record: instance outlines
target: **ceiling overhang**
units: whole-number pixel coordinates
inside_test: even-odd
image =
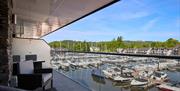
[[[13,0],[13,13],[16,14],[17,18],[16,31],[15,33],[17,37],[30,38],[39,38],[55,31],[76,21],[99,10],[108,6],[120,0]]]

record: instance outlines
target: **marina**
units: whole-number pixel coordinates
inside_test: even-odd
[[[92,90],[93,91],[111,91],[120,91],[118,90],[125,91],[161,91],[164,86],[163,84],[174,83],[174,84],[179,84],[180,80],[179,78],[180,74],[180,71],[178,71],[179,60],[177,59],[166,59],[147,57],[140,57],[124,56],[110,55],[98,54],[78,53],[66,52],[68,53],[60,54],[62,58],[57,58],[56,61],[59,64],[53,67],[55,69],[63,74],[80,83],[84,86]],[[65,68],[61,62],[62,62],[69,64]],[[175,90],[175,91],[179,91],[180,89],[179,85],[178,85],[174,88],[179,90]],[[53,63],[53,59],[52,61],[52,65],[56,65],[54,64]]]
[[[130,82],[118,82],[114,81],[111,79],[106,79],[92,76],[91,73],[92,70],[90,69],[78,69],[80,70],[73,71],[69,71],[63,72],[63,73],[67,75],[69,77],[76,81],[80,82],[83,85],[89,88],[93,91],[160,91],[158,87],[155,87],[159,85],[153,85],[153,84],[150,86],[143,88],[145,87],[136,86],[132,86],[131,87]],[[178,77],[180,76],[180,72],[176,72],[164,71],[165,72],[168,74],[168,78],[172,80],[170,81],[176,81],[174,82],[180,81]],[[62,71],[63,70],[58,70],[61,71],[62,73]],[[162,82],[165,83],[167,82]],[[179,87],[178,88],[179,90]]]

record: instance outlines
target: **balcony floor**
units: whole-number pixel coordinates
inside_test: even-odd
[[[71,79],[60,73],[56,71],[53,71],[53,89],[49,89],[48,91],[93,91],[79,84],[78,82],[74,81]]]

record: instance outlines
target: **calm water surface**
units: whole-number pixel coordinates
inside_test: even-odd
[[[71,78],[79,82],[85,86],[88,87],[94,91],[160,91],[155,86],[153,87],[147,88],[149,89],[145,89],[134,87],[129,87],[131,86],[127,83],[120,83],[114,82],[109,79],[105,79],[105,80],[92,76],[91,73],[92,69],[80,69],[76,70],[70,70],[66,72],[62,72],[64,73]],[[175,72],[165,71],[168,75],[169,79],[172,81],[176,81],[180,82],[180,72],[174,71]]]

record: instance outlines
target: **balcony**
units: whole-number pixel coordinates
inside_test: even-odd
[[[132,90],[143,91],[143,89],[146,89],[150,91],[159,91],[156,84],[160,84],[164,83],[165,80],[158,80],[154,80],[146,86],[138,87],[140,86],[131,86],[130,82],[124,82],[116,81],[113,76],[111,76],[107,77],[107,76],[108,75],[103,72],[110,69],[115,71],[114,74],[118,74],[121,73],[121,67],[125,68],[123,72],[130,71],[131,73],[130,69],[134,69],[131,71],[136,73],[133,73],[134,77],[134,78],[139,77],[136,72],[140,73],[145,71],[150,72],[158,72],[158,71],[166,73],[169,80],[168,82],[179,82],[178,75],[180,74],[178,70],[180,68],[177,68],[179,63],[178,59],[168,58],[145,57],[141,57],[141,56],[137,57],[131,56],[126,56],[119,54],[120,55],[102,54],[84,53],[83,52],[79,53],[75,52],[66,52],[66,53],[58,52],[55,54],[60,56],[55,58],[57,58],[58,59],[53,59],[51,63],[53,65],[54,69],[57,69],[57,71],[67,76],[71,79],[74,80],[84,86],[94,91],[108,91],[110,90],[115,91],[119,91],[121,88],[121,91]],[[94,71],[98,71],[100,72],[99,76],[95,75],[94,77],[93,72]],[[150,79],[152,80],[149,76],[145,79]],[[71,64],[69,65],[64,65],[66,64]],[[101,76],[103,77],[98,77]]]
[[[72,79],[61,73],[59,73],[59,72],[54,70],[53,72],[54,78],[53,76],[54,83],[53,81],[53,86],[55,90],[56,91],[93,91],[91,89],[84,86],[80,83],[76,81],[75,81]]]

